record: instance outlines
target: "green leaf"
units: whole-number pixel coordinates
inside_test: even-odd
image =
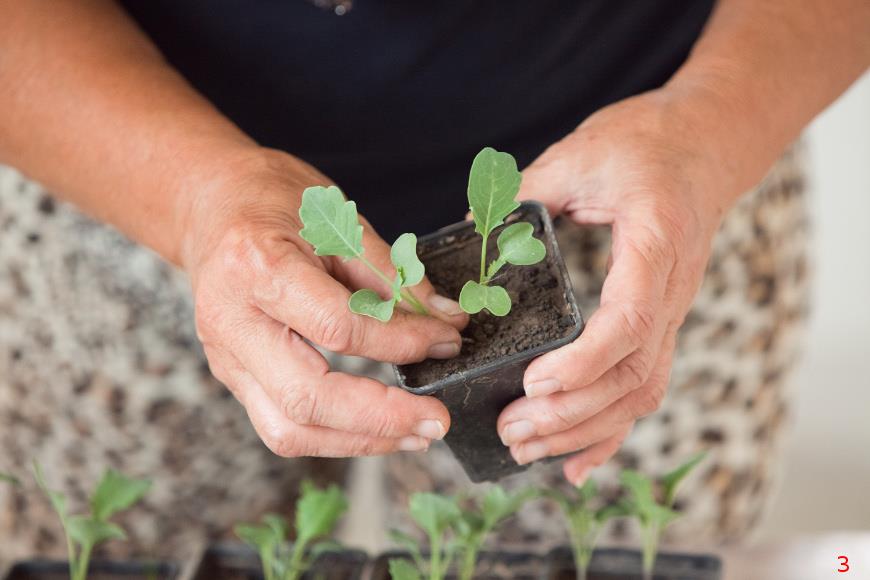
[[[584,502],[588,503],[598,495],[598,487],[595,481],[591,479],[587,479],[585,483],[580,487],[578,489],[579,496],[581,497]]]
[[[297,541],[306,544],[313,539],[330,534],[338,521],[348,507],[347,499],[341,489],[334,484],[325,489],[319,489],[308,481],[302,483],[302,494],[296,505],[296,521]]]
[[[491,529],[501,521],[517,512],[523,504],[535,494],[534,490],[528,489],[509,494],[499,485],[494,485],[488,490],[483,499],[482,508],[482,513],[486,528]]]
[[[362,239],[363,227],[359,222],[355,202],[346,201],[340,189],[335,186],[323,187],[308,187],[303,193],[299,214],[304,226],[299,235],[313,246],[317,255],[349,258],[360,257],[363,253]]]
[[[152,483],[148,480],[128,478],[114,470],[107,470],[92,496],[90,501],[92,514],[95,519],[105,521],[114,514],[130,507],[141,499],[150,488]]]
[[[620,517],[625,517],[631,515],[628,509],[627,511],[625,504],[618,503],[616,504],[610,504],[603,507],[596,511],[595,518],[600,524],[612,519]]]
[[[468,196],[469,206],[474,218],[476,232],[485,237],[501,224],[505,218],[520,205],[514,200],[519,190],[522,174],[518,171],[515,159],[509,154],[486,147],[474,159],[470,172],[468,186]]]
[[[394,558],[389,560],[389,572],[392,580],[422,580],[422,577],[420,573],[412,563],[405,559],[399,558]]]
[[[126,539],[126,535],[120,527],[113,523],[108,522],[91,517],[81,516],[71,516],[67,522],[67,531],[70,537],[82,546],[87,547],[92,547],[111,539]]]
[[[340,543],[334,540],[325,540],[313,544],[309,550],[309,558],[313,561],[325,554],[340,552],[345,548]]]
[[[666,474],[661,478],[661,482],[664,489],[665,501],[666,506],[673,506],[677,490],[680,484],[687,475],[699,464],[706,458],[706,452],[700,452],[695,455],[686,462],[674,470]]]
[[[542,241],[533,236],[534,228],[532,224],[525,222],[519,222],[508,226],[498,236],[497,243],[499,250],[499,260],[516,265],[531,265],[540,262],[546,255],[546,249]]]
[[[274,549],[282,540],[273,528],[265,524],[260,525],[256,524],[239,524],[234,527],[234,532],[240,540],[260,551],[268,551]]]
[[[624,470],[620,478],[623,485],[629,493],[630,504],[633,508],[632,512],[642,516],[647,515],[657,503],[654,496],[652,483],[650,479],[635,471],[631,470]]]
[[[425,273],[425,268],[423,264],[419,259],[417,255],[416,248],[417,239],[415,235],[411,233],[404,233],[396,239],[391,248],[391,261],[401,276],[401,286],[413,286],[421,282]]]
[[[357,291],[352,294],[349,300],[349,308],[354,313],[369,316],[377,319],[383,322],[387,322],[391,319],[396,301],[395,297],[385,300],[375,291],[368,289],[363,289]]]
[[[409,502],[411,518],[431,537],[439,537],[460,517],[461,511],[455,499],[431,493],[414,493],[411,497]]]
[[[272,513],[267,513],[262,518],[262,522],[271,529],[272,529],[279,543],[286,541],[289,531],[289,525],[286,519],[279,515]]]
[[[421,570],[423,565],[424,561],[420,547],[416,539],[401,530],[393,529],[388,533],[393,543],[409,552],[417,565]]]
[[[460,292],[459,302],[462,310],[470,314],[474,314],[479,312],[485,308],[494,315],[499,316],[504,316],[508,314],[511,308],[511,299],[504,287],[483,285],[471,280],[465,283]]]
[[[8,483],[15,486],[19,486],[21,482],[13,475],[0,472],[0,482]]]

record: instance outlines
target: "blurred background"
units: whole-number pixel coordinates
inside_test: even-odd
[[[792,420],[792,432],[782,486],[759,533],[760,539],[771,539],[805,532],[870,528],[870,372],[870,73],[866,75],[811,125],[807,133],[810,157],[810,184],[813,233],[814,285],[811,318],[802,364],[792,379],[796,405]]]

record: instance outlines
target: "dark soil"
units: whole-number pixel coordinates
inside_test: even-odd
[[[512,299],[513,305],[509,315],[498,318],[485,311],[471,316],[469,324],[462,333],[463,343],[461,352],[457,357],[447,360],[429,360],[399,367],[407,387],[419,388],[461,371],[466,372],[506,356],[536,348],[571,334],[575,327],[554,257],[548,253],[546,260],[532,266],[505,265],[491,283],[505,287]],[[458,234],[422,241],[417,251],[426,267],[426,274],[439,293],[457,300],[462,286],[469,280],[477,280],[479,276],[481,237],[474,230],[472,223]],[[535,213],[524,207],[509,217],[506,223],[517,221],[529,221],[535,226],[535,237],[543,239],[543,224]],[[496,241],[501,227],[490,236],[487,253],[487,263],[498,256]]]
[[[89,568],[88,580],[172,580],[178,577],[178,566],[162,564],[146,564],[114,562],[92,562]],[[69,580],[69,570],[67,562],[43,561],[32,561],[15,565],[5,580]]]

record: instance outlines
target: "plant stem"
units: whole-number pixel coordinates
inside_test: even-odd
[[[459,580],[473,580],[476,565],[478,550],[476,546],[469,546],[464,550],[460,569]]]
[[[72,580],[86,580],[92,547],[88,545],[83,545],[77,563],[75,574],[73,575]]]
[[[488,234],[482,234],[482,245],[480,265],[480,275],[479,282],[481,285],[485,285],[487,281],[486,276],[486,262],[487,248]]]
[[[274,559],[274,546],[269,548],[260,550],[260,556],[265,580],[275,580]]]
[[[657,525],[652,525],[643,531],[643,576],[644,580],[652,580],[657,552],[658,544],[659,529]]]
[[[406,300],[415,310],[418,314],[429,315],[429,312],[421,302],[407,290],[403,288],[400,292],[402,299]],[[392,287],[393,282],[379,269],[362,255],[357,256],[361,261],[365,265],[390,287]]]
[[[297,580],[301,575],[303,571],[302,568],[302,561],[304,556],[305,544],[296,540],[293,546],[292,556],[287,569],[284,580]]]
[[[434,536],[430,538],[430,548],[431,552],[430,559],[430,580],[442,580],[441,559],[441,538],[438,536]]]

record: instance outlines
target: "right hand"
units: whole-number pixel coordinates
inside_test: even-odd
[[[213,374],[228,387],[245,408],[258,435],[273,452],[284,457],[312,456],[335,457],[385,454],[399,450],[417,451],[426,449],[431,441],[445,436],[451,421],[444,405],[433,397],[417,396],[374,380],[331,371],[325,358],[304,339],[334,352],[400,364],[457,355],[461,342],[459,331],[469,321],[457,303],[437,295],[427,279],[410,290],[429,308],[432,316],[420,316],[398,307],[390,323],[351,313],[347,303],[352,290],[368,287],[386,293],[386,285],[358,261],[316,256],[310,246],[297,234],[302,226],[298,214],[303,189],[312,185],[329,185],[331,181],[305,163],[280,152],[266,150],[227,169],[224,176],[211,176],[187,210],[182,262],[191,278],[195,303],[196,328]],[[363,219],[365,256],[389,275],[394,274],[387,245]]]

